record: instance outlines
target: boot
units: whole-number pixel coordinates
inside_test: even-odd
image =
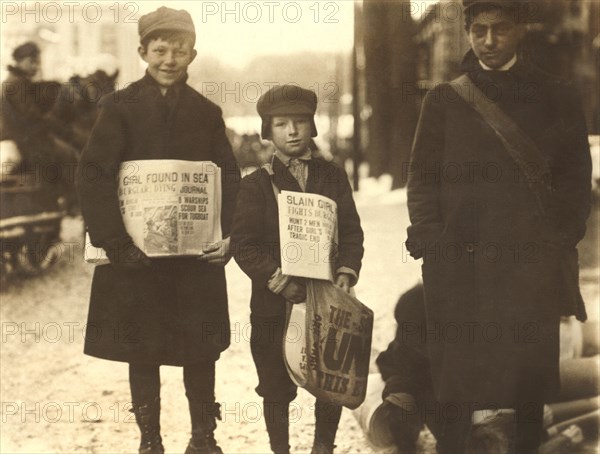
[[[335,447],[334,442],[339,422],[341,415],[342,407],[337,405],[331,404],[317,400],[315,407],[315,434],[313,446],[311,454],[332,454]]]
[[[136,421],[140,429],[141,435],[141,441],[139,449],[139,454],[164,454],[165,450],[162,444],[162,439],[160,433],[160,399],[156,398],[153,403],[140,404],[133,404],[132,412],[134,413]]]
[[[266,426],[269,437],[271,450],[272,450],[274,454],[290,454],[289,435],[289,403],[283,403],[268,401],[265,400],[263,404],[264,408],[264,413]]]
[[[192,427],[192,436],[186,449],[185,454],[223,454],[214,437],[214,431],[217,427],[216,423],[216,419],[221,420],[220,409],[220,405],[216,403],[208,403],[189,400],[189,404]]]

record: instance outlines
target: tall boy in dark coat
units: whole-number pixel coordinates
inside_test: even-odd
[[[559,383],[559,315],[575,315],[582,320],[586,319],[578,284],[577,243],[582,239],[590,210],[591,164],[586,125],[578,98],[572,88],[532,66],[518,50],[524,36],[527,2],[508,0],[464,0],[466,28],[472,48],[462,64],[468,83],[442,84],[426,94],[414,142],[408,185],[408,207],[411,221],[407,244],[413,258],[423,258],[423,275],[427,321],[427,341],[434,391],[443,408],[458,407],[461,411],[456,420],[440,415],[444,427],[438,443],[441,452],[463,452],[472,412],[492,408],[515,408],[517,416],[516,451],[534,453],[539,445],[544,403],[556,393]],[[527,138],[528,150],[536,149],[541,159],[521,158],[529,167],[517,164],[510,154],[518,140],[501,139],[495,129],[502,123],[498,114],[491,122],[473,108],[471,84],[480,89],[486,106],[496,107]],[[452,327],[457,334],[445,335]],[[458,95],[464,93],[469,102]]]
[[[288,415],[289,403],[296,397],[296,387],[289,377],[283,360],[282,343],[285,328],[286,302],[301,303],[305,301],[306,293],[304,279],[283,275],[281,271],[280,242],[276,193],[282,190],[320,194],[337,202],[339,242],[334,272],[336,284],[347,291],[357,282],[363,254],[363,234],[346,173],[335,164],[311,156],[310,141],[317,133],[313,117],[316,111],[317,99],[314,92],[294,86],[283,85],[274,88],[265,93],[258,102],[257,108],[262,120],[262,137],[272,141],[276,149],[271,164],[249,175],[242,180],[233,222],[232,239],[235,259],[244,272],[252,279],[251,314],[252,335],[251,348],[260,381],[256,391],[264,400],[264,413],[272,451],[278,454],[289,453]],[[332,453],[342,407],[316,400],[316,425],[313,453]]]
[[[140,55],[148,64],[146,75],[125,89],[106,96],[101,101],[101,110],[91,136],[81,158],[78,181],[82,210],[93,245],[105,248],[111,264],[96,267],[93,280],[88,324],[99,335],[86,337],[85,354],[129,363],[133,409],[142,434],[140,453],[164,453],[160,435],[159,365],[183,366],[184,380],[192,421],[192,438],[185,453],[221,453],[213,437],[219,412],[214,396],[215,362],[229,344],[229,322],[224,264],[228,261],[228,235],[239,182],[239,171],[225,133],[225,128],[220,109],[186,84],[188,66],[195,57],[195,28],[187,11],[162,7],[139,19]],[[222,227],[224,240],[206,248],[202,258],[172,258],[150,259],[134,245],[124,226],[119,207],[117,178],[120,163],[125,160],[171,159],[195,161],[214,161],[222,170]]]

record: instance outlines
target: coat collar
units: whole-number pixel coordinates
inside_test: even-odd
[[[272,177],[274,183],[280,191],[286,190],[288,191],[303,192],[299,184],[292,174],[289,171],[287,167],[277,156],[273,156],[271,170],[272,168]],[[309,180],[311,173],[309,167]],[[308,189],[308,183],[307,186]]]
[[[479,60],[479,63],[482,68],[489,71],[497,70],[498,71],[507,71],[514,66],[517,61],[517,54],[515,54],[510,60],[501,67],[496,69],[489,67],[481,60]]]
[[[319,168],[319,160],[315,159],[310,159],[308,162],[308,176],[306,186],[306,192],[315,193],[319,193],[320,187],[323,182],[324,175],[319,178],[320,169]]]
[[[277,149],[276,148],[274,153],[277,158],[286,166],[289,166],[289,162],[290,162],[292,158],[285,155]],[[312,154],[311,150],[307,150],[303,155],[296,158],[304,161],[308,161],[312,159]]]
[[[321,175],[322,171],[320,160],[311,158],[307,160],[308,168],[308,174],[306,186],[306,190],[303,191],[295,178],[289,171],[286,165],[281,162],[275,155],[272,160],[271,164],[267,164],[263,167],[271,178],[276,187],[280,190],[294,191],[296,192],[319,193],[324,180],[325,175]]]
[[[499,71],[487,71],[480,65],[479,60],[471,49],[466,54],[461,64],[461,70],[469,75],[473,81],[487,74],[497,73]],[[516,63],[506,71],[501,71],[504,73],[509,74],[519,79],[527,79],[532,73],[534,71],[534,67],[528,62],[526,56],[519,52]]]
[[[139,81],[143,86],[150,87],[156,90],[160,95],[160,86],[152,76],[146,71],[145,76]],[[182,79],[175,83],[172,87],[175,91],[175,95],[178,96],[182,91],[185,88],[188,77],[187,72]]]

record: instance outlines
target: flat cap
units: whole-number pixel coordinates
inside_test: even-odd
[[[512,8],[520,6],[521,3],[525,3],[515,0],[463,0],[463,10],[466,11],[476,6],[486,6],[502,8]]]
[[[151,33],[160,30],[168,30],[179,31],[189,33],[195,37],[195,29],[193,21],[189,13],[184,10],[177,10],[162,6],[155,11],[142,16],[139,20],[138,25],[138,31],[141,41]]]
[[[279,85],[269,90],[260,97],[257,104],[257,110],[260,116],[289,115],[297,114],[314,115],[317,107],[317,97],[314,91],[310,90],[294,85]]]
[[[530,0],[463,0],[463,11],[465,18],[472,17],[485,8],[497,8],[507,10],[508,17],[511,17],[515,22],[522,23],[540,22],[540,17],[539,16],[540,12]]]
[[[20,61],[28,57],[35,57],[39,56],[41,52],[39,47],[34,41],[29,41],[15,48],[12,55],[15,61]]]
[[[531,14],[536,10],[535,5],[531,0],[463,0],[463,11],[466,12],[475,7],[492,7],[522,11]]]
[[[270,138],[270,118],[274,116],[289,115],[307,115],[311,116],[312,122],[312,138],[317,135],[316,126],[314,122],[314,117],[317,107],[317,96],[315,92],[295,85],[279,85],[269,90],[260,97],[257,104],[257,110],[262,120],[262,130],[261,134],[264,139]]]

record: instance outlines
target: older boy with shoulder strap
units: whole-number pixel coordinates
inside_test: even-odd
[[[471,80],[467,75],[463,74],[452,82],[451,85],[455,92],[477,112],[494,131],[502,143],[504,148],[520,169],[536,199],[538,207],[542,216],[546,214],[544,202],[551,195],[551,172],[548,164],[542,152],[529,136],[492,100],[485,95]],[[575,308],[577,319],[584,322],[587,318],[584,302],[579,288],[579,275],[578,252],[576,248],[560,248],[563,256],[561,262],[564,289],[570,300],[563,302],[566,308]]]

